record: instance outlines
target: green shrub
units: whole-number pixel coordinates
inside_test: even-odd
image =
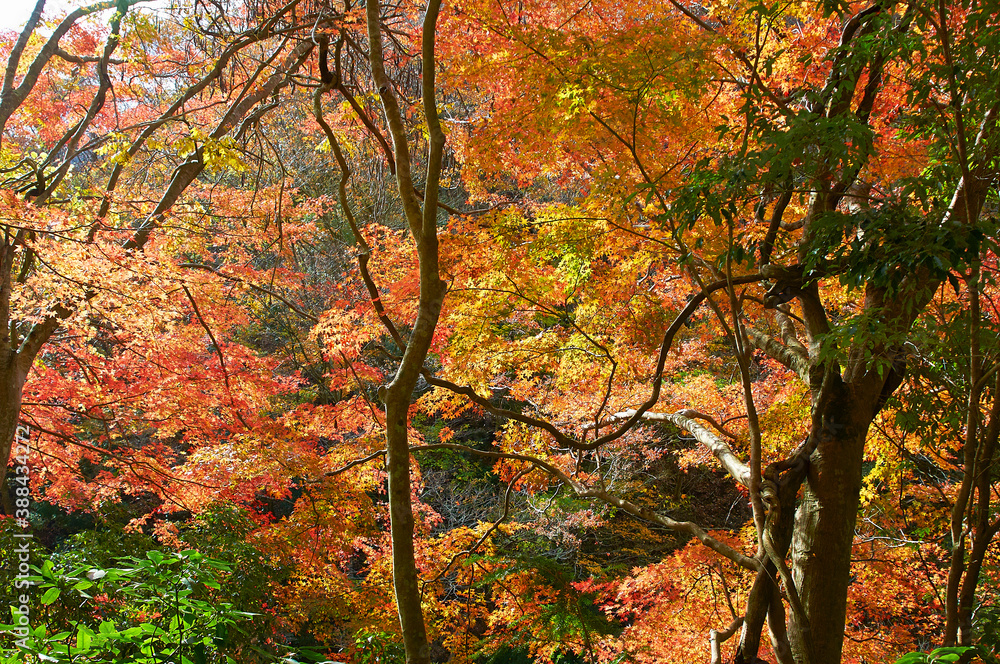
[[[227,563],[206,557],[195,551],[172,553],[151,550],[142,558],[121,558],[122,566],[104,569],[81,566],[71,568],[55,565],[48,559],[34,569],[30,624],[26,627],[18,624],[19,614],[13,610],[13,624],[1,626],[15,637],[14,647],[0,651],[0,662],[8,662],[161,664],[167,662],[182,664],[234,663],[231,653],[231,634],[252,616],[218,597],[219,578],[231,569]]]

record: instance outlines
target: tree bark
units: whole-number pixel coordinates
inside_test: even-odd
[[[785,635],[784,613],[778,614],[777,608],[782,607],[777,576],[777,569],[774,561],[768,559],[763,568],[757,575],[748,597],[741,636],[733,664],[753,664],[759,660],[758,655],[765,621],[772,625],[771,633]],[[773,465],[764,472],[765,481],[770,491],[765,492],[768,497],[768,513],[765,528],[777,556],[785,557],[791,544],[794,523],[796,496],[804,478],[806,466],[794,464],[781,478],[777,477],[777,470]],[[779,662],[786,661],[779,652]],[[779,646],[787,649],[788,645],[784,642]],[[764,552],[758,551],[759,558]]]
[[[410,454],[407,428],[409,407],[418,376],[427,354],[444,298],[444,283],[435,278],[422,279],[418,319],[395,377],[386,389],[386,463],[388,478],[388,497],[390,509],[394,590],[408,664],[429,664],[430,652],[423,618],[418,574],[416,568],[413,541],[414,518],[412,509],[410,475]]]
[[[14,279],[13,275],[14,257],[18,241],[6,233],[0,249],[0,489],[4,513],[12,514],[6,480],[9,459],[19,421],[24,383],[36,356],[58,326],[61,317],[69,314],[67,310],[57,306],[56,314],[29,327],[22,340],[17,333],[17,327],[10,324],[10,298]]]
[[[422,46],[422,98],[428,133],[428,153],[422,207],[414,188],[408,139],[401,112],[385,69],[381,32],[380,3],[376,0],[369,0],[366,6],[366,17],[369,40],[369,57],[373,78],[382,104],[393,145],[397,185],[407,222],[416,245],[419,267],[420,293],[416,320],[395,376],[386,389],[386,458],[392,541],[393,581],[407,664],[430,664],[430,650],[423,618],[418,574],[416,568],[413,543],[414,524],[410,484],[410,454],[407,429],[410,402],[432,341],[446,292],[446,284],[440,279],[437,230],[438,193],[445,136],[439,123],[436,104],[435,63],[435,36],[440,0],[429,0],[423,23]]]
[[[808,475],[796,515],[792,546],[793,577],[808,623],[802,625],[794,615],[789,636],[796,661],[812,664],[838,664],[841,660],[846,614],[852,549],[862,481],[862,463],[865,438],[874,414],[874,406],[882,382],[873,380],[871,374],[852,384],[845,383],[837,372],[828,370],[814,401],[811,435],[817,446],[811,454]]]
[[[8,351],[0,361],[0,459],[9,460],[19,421],[23,388],[27,372],[23,370],[23,364],[16,352]],[[7,462],[0,466],[0,490],[2,490],[2,506],[5,513],[9,515],[13,514],[11,501],[6,481],[7,469]]]

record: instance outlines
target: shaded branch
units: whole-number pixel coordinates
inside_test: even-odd
[[[531,456],[513,453],[485,451],[454,443],[438,443],[410,447],[411,452],[438,449],[450,449],[493,458],[503,458],[526,462],[544,471],[572,489],[581,498],[597,498],[643,520],[651,522],[677,532],[685,533],[696,538],[705,545],[731,561],[749,570],[756,571],[760,568],[760,562],[743,554],[711,536],[700,526],[691,521],[679,522],[611,494],[606,489],[599,487],[590,487],[572,478],[568,474],[549,463]]]
[[[191,304],[195,315],[201,325],[206,332],[210,339],[217,356],[220,361],[220,366],[222,371],[227,394],[235,415],[246,429],[251,429],[245,420],[236,404],[232,393],[228,370],[225,363],[225,359],[220,345],[211,329],[203,317],[197,304],[195,299],[185,284],[180,285]]]
[[[304,310],[279,294],[265,287],[255,284],[235,275],[229,275],[224,273],[212,266],[204,264],[194,263],[179,263],[179,267],[202,270],[216,275],[226,280],[244,285],[253,290],[274,298],[278,300],[287,306],[295,313],[301,317],[315,324],[319,322],[318,317]]]

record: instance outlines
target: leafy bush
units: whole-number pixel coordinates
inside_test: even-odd
[[[982,655],[979,648],[973,647],[942,647],[927,653],[916,652],[908,653],[898,660],[895,664],[936,664],[983,661],[975,658],[977,654]],[[985,661],[996,661],[991,659]]]
[[[13,623],[0,628],[16,635],[16,648],[0,651],[1,662],[98,663],[160,664],[167,661],[182,664],[235,663],[234,636],[253,614],[235,609],[232,603],[219,598],[220,577],[230,572],[230,565],[192,550],[174,553],[151,550],[142,558],[121,558],[121,567],[102,569],[87,566],[57,567],[50,559],[33,568],[36,573],[31,579],[36,600],[29,627],[19,627],[16,613]],[[316,661],[320,657],[311,655],[307,658]]]

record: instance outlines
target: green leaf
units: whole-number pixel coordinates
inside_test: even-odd
[[[54,565],[51,560],[45,560],[40,568],[36,568],[43,577],[50,580],[54,580],[55,576],[53,572]]]
[[[44,605],[48,605],[53,603],[61,594],[61,590],[57,587],[50,587],[43,595],[40,601]]]
[[[968,652],[976,649],[973,647],[944,647],[933,650],[930,654],[931,656],[930,662],[957,662]]]
[[[76,648],[79,650],[89,650],[92,644],[94,634],[88,627],[81,625],[78,629],[76,637]]]

